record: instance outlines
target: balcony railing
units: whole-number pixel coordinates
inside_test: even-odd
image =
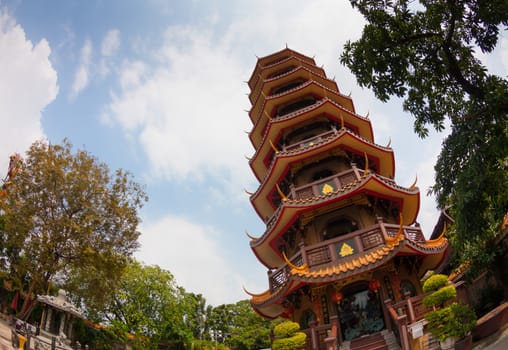
[[[332,264],[351,260],[363,252],[373,249],[386,243],[386,239],[395,237],[401,227],[396,224],[388,224],[383,222],[382,218],[378,218],[378,223],[368,228],[357,230],[348,234],[308,246],[301,244],[298,252],[289,259],[292,265],[300,266],[306,263],[309,269],[318,268],[327,264]],[[290,267],[286,264],[278,269],[269,272],[269,284],[271,292],[273,292],[286,283],[290,275]],[[407,238],[418,241],[425,241],[424,235],[419,227],[403,226],[403,233]]]
[[[282,149],[284,151],[289,151],[297,149],[302,149],[313,145],[329,138],[336,134],[338,132],[335,130],[328,130],[322,133],[300,141],[292,144],[283,146]]]
[[[337,190],[347,185],[348,184],[360,179],[364,172],[363,170],[358,169],[353,164],[352,168],[342,172],[298,187],[292,188],[287,198],[294,200],[320,196]]]
[[[282,151],[285,152],[298,150],[307,148],[319,143],[323,142],[331,138],[337,134],[337,130],[333,129],[334,130],[328,130],[322,133],[288,145],[282,145]],[[271,164],[276,154],[273,152],[269,161]]]
[[[295,187],[292,186],[289,193],[287,194],[287,198],[293,200],[303,199],[320,196],[337,190],[347,185],[348,184],[360,179],[363,175],[364,171],[357,168],[353,162],[351,169],[329,176],[301,186]],[[267,228],[271,227],[277,218],[278,212],[276,211],[265,221]]]

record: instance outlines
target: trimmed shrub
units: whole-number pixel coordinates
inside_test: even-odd
[[[274,333],[275,339],[272,344],[272,350],[294,350],[303,348],[305,344],[306,340],[306,334],[299,331],[300,328],[298,323],[289,321],[286,321],[274,327]]]
[[[289,321],[286,321],[275,326],[274,329],[274,336],[277,338],[284,338],[293,336],[296,332],[300,330],[300,327],[298,323]]]
[[[431,276],[424,282],[423,287],[423,292],[425,293],[433,291],[436,291],[441,288],[445,286],[449,283],[448,278],[446,275],[440,274],[436,274]]]
[[[448,285],[443,287],[431,294],[427,296],[423,299],[423,305],[428,308],[435,306],[443,306],[445,302],[452,299],[456,297],[456,287],[452,285]]]
[[[431,312],[424,317],[428,322],[427,327],[441,342],[450,337],[457,339],[461,338],[466,334],[470,332],[476,325],[476,316],[473,310],[467,305],[459,303],[453,303],[445,308]]]
[[[272,348],[274,350],[290,350],[301,349],[304,345],[306,341],[306,334],[302,332],[296,332],[292,337],[288,338],[277,339],[273,341]]]

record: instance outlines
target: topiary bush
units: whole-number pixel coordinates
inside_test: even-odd
[[[449,283],[448,278],[446,275],[440,274],[436,274],[431,276],[424,282],[423,287],[423,292],[425,293],[433,291],[436,291],[445,286]]]
[[[457,340],[461,339],[471,331],[476,326],[476,316],[472,308],[465,304],[460,304],[455,302],[445,307],[446,303],[452,300],[456,297],[456,289],[454,285],[449,283],[447,276],[438,274],[432,276],[424,282],[423,289],[426,292],[434,292],[423,299],[423,305],[428,308],[439,308],[426,314],[425,317],[429,331],[441,341],[450,338]]]
[[[298,323],[289,321],[286,321],[275,326],[274,329],[274,336],[277,338],[284,338],[293,336],[296,332],[300,330],[300,327]]]
[[[473,310],[468,305],[460,303],[453,303],[446,307],[432,312],[426,315],[425,319],[427,320],[429,329],[441,342],[448,338],[452,337],[458,340],[460,339],[470,332],[476,325],[476,316]]]
[[[430,308],[434,306],[443,306],[445,302],[455,298],[457,293],[454,285],[449,285],[443,287],[431,294],[427,296],[423,299],[423,304],[426,308]]]
[[[297,322],[286,321],[274,327],[274,336],[275,338],[272,344],[272,350],[294,350],[303,348],[305,344],[306,340],[306,333],[300,332],[300,328]]]

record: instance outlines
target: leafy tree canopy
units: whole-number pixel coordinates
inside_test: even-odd
[[[146,266],[132,260],[123,274],[110,304],[105,308],[100,316],[108,324],[112,326],[121,341],[127,341],[129,336],[134,336],[130,341],[135,349],[156,349],[161,345],[172,348],[179,348],[193,338],[192,329],[187,323],[195,306],[193,297],[189,299],[183,288],[177,285],[172,274],[168,271],[164,270],[157,266]]]
[[[429,124],[439,131],[444,129],[446,120],[450,122],[451,132],[444,142],[436,166],[435,184],[431,189],[437,196],[438,203],[441,208],[451,207],[456,221],[453,240],[459,260],[468,260],[472,266],[482,266],[474,262],[490,262],[494,254],[492,249],[486,249],[485,245],[496,233],[503,216],[508,210],[508,83],[505,78],[489,73],[477,52],[491,54],[499,42],[500,32],[508,27],[508,2],[504,0],[421,0],[417,2],[408,0],[350,0],[352,6],[360,11],[367,21],[360,39],[354,42],[347,42],[340,59],[355,75],[361,86],[371,88],[380,100],[386,101],[392,96],[403,98],[403,109],[413,115],[415,131],[422,137],[427,136]]]
[[[143,205],[147,198],[141,186],[132,180],[129,174],[119,169],[112,176],[107,166],[85,151],[79,150],[73,153],[71,143],[66,140],[60,145],[53,145],[40,141],[33,143],[26,154],[26,158],[12,178],[4,198],[0,203],[2,218],[0,253],[3,270],[8,272],[17,289],[28,289],[29,295],[45,293],[49,281],[79,295],[90,307],[101,303],[115,284],[128,259],[137,247],[139,217],[136,212]],[[78,282],[75,276],[82,277]]]
[[[256,313],[251,306],[249,300],[242,300],[234,304],[224,304],[213,308],[207,320],[207,326],[209,330],[213,332],[219,342],[223,343],[232,348],[241,350],[244,349],[261,349],[270,347],[270,336],[271,322],[263,318]]]

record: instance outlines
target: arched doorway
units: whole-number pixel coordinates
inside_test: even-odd
[[[367,281],[361,281],[353,284],[344,288],[342,291],[344,297],[337,305],[341,331],[343,339],[347,341],[354,339],[367,334],[378,332],[384,329],[385,325],[383,317],[382,306],[378,293],[369,290],[369,286]]]

